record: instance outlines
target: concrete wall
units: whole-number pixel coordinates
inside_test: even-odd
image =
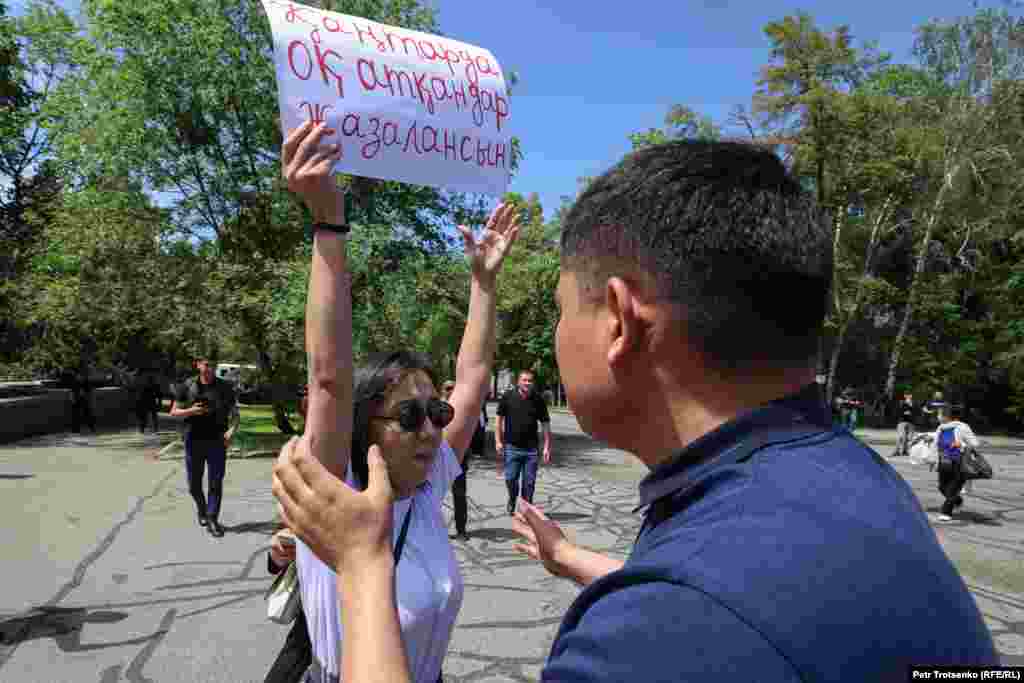
[[[71,409],[70,390],[48,390],[45,394],[24,397],[0,399],[0,444],[35,435],[69,431],[71,427]],[[93,390],[93,407],[97,425],[100,429],[127,426],[135,423],[133,391],[125,388],[110,387]]]

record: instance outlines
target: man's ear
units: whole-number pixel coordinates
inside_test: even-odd
[[[646,343],[647,331],[651,322],[645,319],[641,303],[638,299],[639,292],[637,284],[614,276],[607,281],[605,296],[605,313],[607,320],[610,343],[608,349],[608,364],[613,367],[622,365],[632,353],[641,350]]]

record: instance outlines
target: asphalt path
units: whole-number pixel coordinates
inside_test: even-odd
[[[276,516],[270,485],[271,453],[229,460],[222,517],[227,536],[216,540],[198,526],[185,482],[184,462],[173,431],[146,437],[125,430],[80,438],[63,433],[0,446],[0,513],[6,521],[3,588],[0,592],[0,683],[262,681],[286,634],[286,628],[265,620],[266,551]],[[470,541],[456,544],[466,580],[466,597],[446,663],[447,681],[535,681],[561,617],[578,591],[569,583],[554,578],[512,549],[513,536],[504,506],[505,488],[491,457],[470,465]],[[997,469],[998,479],[977,484],[958,521],[936,526],[938,535],[970,585],[1007,663],[1024,664],[1024,458],[1024,441],[992,438],[984,448]],[[635,485],[647,470],[628,454],[602,446],[583,434],[570,414],[553,411],[554,462],[540,470],[536,500],[582,544],[624,558],[638,529]],[[933,519],[940,501],[932,472],[896,457],[888,460],[912,484]],[[892,432],[862,432],[861,437],[887,457],[896,443]]]

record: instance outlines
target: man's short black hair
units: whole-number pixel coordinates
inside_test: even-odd
[[[800,367],[817,356],[832,280],[833,254],[831,226],[813,200],[771,151],[743,143],[679,141],[646,148],[630,155],[590,184],[576,201],[564,220],[561,238],[562,266],[576,275],[583,296],[591,300],[602,297],[608,277],[645,275],[654,281],[657,295],[679,305],[689,338],[715,368],[727,373],[761,366]]]

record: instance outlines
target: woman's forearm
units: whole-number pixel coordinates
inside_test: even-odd
[[[312,452],[328,470],[340,478],[345,478],[351,444],[353,398],[352,335],[350,278],[348,274],[345,236],[320,230],[315,236],[307,301],[305,328],[309,379],[306,435]]]
[[[412,680],[407,661],[395,602],[394,565],[389,556],[375,566],[365,565],[357,575],[339,573],[337,585],[340,602],[344,639],[341,645],[341,680],[365,683],[407,683]]]
[[[492,277],[474,274],[471,280],[471,289],[467,323],[457,358],[456,367],[456,382],[474,382],[489,379],[496,348],[496,279]]]

